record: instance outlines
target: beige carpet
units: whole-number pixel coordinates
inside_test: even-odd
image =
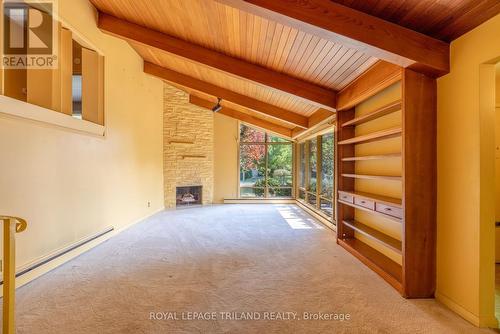
[[[477,329],[433,300],[405,300],[380,278],[337,245],[332,231],[317,223],[294,205],[225,205],[163,212],[130,229],[18,290],[17,319],[18,333],[42,334],[47,333],[336,333],[476,333],[491,331]],[[306,320],[303,313],[326,314],[335,319]],[[188,320],[198,316],[193,312],[216,312],[202,315],[204,320]],[[348,315],[351,319],[342,321],[337,319]]]

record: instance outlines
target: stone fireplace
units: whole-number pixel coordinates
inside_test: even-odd
[[[211,110],[201,108],[189,103],[189,94],[165,83],[164,90],[164,122],[163,126],[164,142],[164,176],[165,208],[172,208],[200,204],[211,204],[213,200],[214,174],[213,148],[214,144],[213,127],[213,114]],[[182,203],[182,196],[185,196]]]
[[[202,198],[202,186],[184,186],[176,188],[176,207],[187,207],[195,205],[200,205],[203,203]]]

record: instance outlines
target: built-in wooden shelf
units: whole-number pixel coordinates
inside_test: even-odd
[[[174,140],[171,140],[167,143],[172,144],[185,144],[189,145],[194,144],[194,141],[190,140],[187,140],[178,139]]]
[[[372,210],[362,206],[353,203],[340,200],[338,200],[338,203],[346,205],[352,207],[352,208],[367,212],[372,214],[380,216],[397,223],[402,223],[402,219],[392,216],[386,214],[378,211]]]
[[[402,106],[401,100],[399,100],[384,106],[374,111],[359,117],[353,119],[342,124],[342,127],[350,126],[354,125],[358,125],[392,113],[396,111],[401,110]]]
[[[368,245],[357,239],[343,239],[339,238],[337,243],[350,252],[362,262],[378,274],[402,294],[402,267],[397,263],[388,257]]]
[[[204,155],[181,155],[182,159],[202,159],[207,157]]]
[[[339,145],[358,144],[363,143],[381,140],[387,139],[400,136],[402,132],[401,126],[396,128],[392,128],[383,130],[360,136],[351,138],[338,142],[338,146]]]
[[[398,254],[402,254],[402,243],[398,240],[379,231],[360,222],[352,220],[353,221],[343,221],[343,224],[363,235],[392,250],[398,253]]]
[[[402,200],[397,198],[370,193],[355,191],[347,191],[339,190],[339,193],[342,193],[351,195],[355,197],[359,197],[374,201],[380,203],[396,207],[402,208]]]
[[[392,176],[374,175],[354,174],[342,174],[343,177],[354,178],[363,179],[382,180],[401,181],[403,177],[399,176]]]
[[[342,161],[359,161],[378,160],[396,158],[400,158],[402,157],[401,153],[392,153],[390,154],[375,155],[367,156],[357,156],[342,158]]]

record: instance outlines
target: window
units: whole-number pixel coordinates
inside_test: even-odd
[[[334,207],[334,179],[335,174],[334,165],[334,156],[335,144],[333,132],[327,132],[299,144],[299,155],[298,166],[299,176],[298,199],[311,208],[333,221]]]
[[[33,67],[22,67],[5,69],[0,75],[3,75],[4,88],[0,90],[2,95],[35,105],[76,118],[100,125],[104,125],[104,57],[70,30],[57,23],[57,29],[58,41],[57,68],[53,69],[45,68],[41,69]],[[73,121],[69,124],[78,123]],[[64,124],[69,123],[64,120]]]
[[[288,198],[292,197],[293,181],[293,151],[292,142],[283,138],[272,135],[260,130],[252,128],[242,124],[240,128],[240,197],[247,198]]]

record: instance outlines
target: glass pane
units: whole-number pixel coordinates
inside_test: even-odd
[[[309,193],[308,194],[308,203],[314,206],[316,206],[316,195]]]
[[[299,160],[300,158],[299,165],[299,187],[304,188],[305,188],[305,178],[306,170],[305,172],[306,160],[305,143],[301,143],[299,146]]]
[[[268,145],[268,187],[292,187],[292,168],[293,154],[292,145],[281,144],[277,145]]]
[[[305,200],[305,191],[303,190],[299,190],[299,194],[298,195],[299,199],[304,200]]]
[[[260,145],[242,144],[240,147],[240,187],[265,187],[265,145]]]
[[[292,188],[269,188],[269,197],[291,197],[292,195]]]
[[[321,158],[322,162],[321,167],[321,195],[329,199],[333,199],[334,179],[334,140],[333,133],[322,135],[321,148]]]
[[[241,124],[240,131],[240,142],[244,143],[245,142],[252,143],[261,142],[265,142],[265,132],[260,130],[249,127],[243,124]]]
[[[241,197],[252,198],[259,198],[264,197],[265,191],[265,189],[263,188],[247,188],[241,187],[240,190],[240,195]]]
[[[284,143],[289,143],[290,141],[286,139],[270,134],[268,134],[267,138],[267,142]]]
[[[316,188],[317,166],[317,141],[318,140],[314,139],[309,141],[309,173],[310,177],[308,190],[312,192],[316,192]]]
[[[330,217],[332,217],[333,213],[333,202],[328,200],[322,199],[321,200],[321,211],[322,211]]]

